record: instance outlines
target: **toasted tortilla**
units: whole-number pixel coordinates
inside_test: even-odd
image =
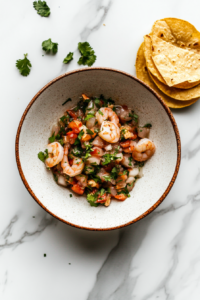
[[[152,49],[152,58],[156,67],[168,86],[175,86],[181,83],[185,82],[192,83],[196,83],[196,85],[200,83],[200,55],[191,51],[187,49],[183,49],[161,39],[154,35],[151,35]],[[150,69],[149,69],[151,73],[155,76]],[[162,80],[157,77],[160,81]]]
[[[162,99],[168,107],[177,109],[179,108],[183,108],[191,105],[197,101],[198,99],[199,98],[188,101],[181,101],[175,100],[170,97],[169,97],[163,93],[158,88],[151,79],[148,73],[148,71],[144,54],[144,42],[143,42],[140,47],[137,54],[136,63],[136,71],[137,77],[151,87]]]

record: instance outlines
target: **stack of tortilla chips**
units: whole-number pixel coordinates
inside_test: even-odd
[[[150,34],[144,37],[144,41],[138,50],[136,62],[136,71],[137,77],[143,81],[156,91],[167,105],[172,108],[180,108],[188,106],[196,102],[200,96],[200,32],[197,31],[195,27],[186,21],[173,18],[166,18],[155,22],[153,26]]]

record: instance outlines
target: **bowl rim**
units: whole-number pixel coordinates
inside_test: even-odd
[[[63,74],[55,78],[48,83],[42,88],[39,91],[32,99],[27,106],[20,120],[16,135],[15,146],[15,153],[16,161],[19,173],[22,180],[25,186],[29,193],[33,198],[44,210],[57,219],[62,222],[76,228],[94,231],[106,231],[118,229],[122,228],[137,222],[145,217],[155,210],[163,201],[166,197],[170,191],[177,177],[180,165],[181,157],[181,143],[179,131],[176,122],[172,113],[168,107],[164,102],[160,96],[150,87],[145,83],[139,79],[132,75],[123,71],[111,68],[101,67],[91,67],[89,68],[83,68],[74,70]],[[29,110],[33,104],[42,93],[50,86],[61,79],[76,73],[83,72],[89,72],[94,70],[103,71],[115,72],[126,76],[136,81],[153,94],[163,107],[168,115],[174,130],[177,144],[177,160],[175,169],[172,177],[168,186],[162,195],[157,201],[157,202],[141,215],[129,222],[121,225],[107,228],[95,228],[82,226],[74,224],[63,219],[56,215],[45,207],[42,202],[38,199],[29,185],[26,179],[21,166],[19,155],[19,140],[22,127],[26,116]]]

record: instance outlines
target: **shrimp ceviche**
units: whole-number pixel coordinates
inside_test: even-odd
[[[139,127],[139,117],[133,110],[125,105],[115,105],[115,102],[110,98],[105,100],[104,96],[90,98],[83,94],[76,107],[66,111],[62,117],[52,126],[52,135],[49,139],[49,143],[44,152],[39,152],[38,156],[53,173],[55,181],[61,186],[68,187],[75,193],[79,195],[85,194],[91,206],[96,206],[100,205],[109,206],[112,198],[122,202],[130,197],[129,193],[134,187],[136,180],[142,177],[143,173],[142,169],[145,162],[152,157],[156,149],[154,142],[149,139],[150,129],[153,126],[149,123]]]

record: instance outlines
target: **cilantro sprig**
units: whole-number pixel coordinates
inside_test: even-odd
[[[16,61],[16,67],[17,67],[19,71],[22,76],[26,76],[29,75],[31,69],[30,69],[32,66],[30,61],[27,57],[28,54],[24,54],[24,59],[20,59]]]
[[[73,61],[73,53],[71,52],[70,51],[64,59],[63,62],[64,64],[68,64],[72,59]]]
[[[42,42],[42,48],[45,52],[46,50],[46,53],[50,53],[50,52],[54,54],[57,53],[58,49],[58,43],[55,43],[50,40],[52,39],[49,39]]]
[[[94,51],[88,42],[82,42],[84,43],[79,42],[78,44],[78,48],[81,54],[81,58],[80,56],[78,63],[80,65],[85,65],[92,66],[96,60],[96,56]]]
[[[144,125],[143,128],[151,128],[152,126],[152,124],[150,123],[148,123]]]
[[[50,8],[48,6],[45,1],[34,1],[33,4],[33,6],[39,15],[43,17],[48,17],[50,14]]]

